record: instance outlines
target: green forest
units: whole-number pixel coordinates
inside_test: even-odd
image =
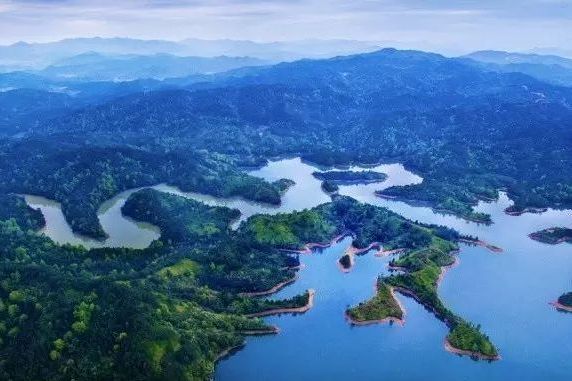
[[[349,308],[346,312],[349,317],[354,321],[358,323],[373,321],[380,321],[387,318],[403,319],[403,313],[404,313],[395,299],[392,294],[391,288],[385,282],[381,281],[377,285],[376,295],[371,299],[365,302],[360,303],[356,306]]]
[[[245,292],[263,291],[294,277],[298,258],[281,250],[285,248],[301,248],[305,242],[328,241],[336,235],[347,232],[355,235],[354,244],[361,248],[373,241],[385,241],[392,247],[407,248],[412,254],[430,249],[435,241],[445,249],[455,245],[438,237],[444,232],[428,226],[417,225],[385,209],[359,203],[347,197],[338,197],[332,202],[310,210],[272,216],[254,215],[235,232],[228,226],[237,216],[237,210],[207,206],[199,202],[150,189],[145,189],[131,195],[122,210],[130,218],[155,224],[161,228],[161,238],[146,249],[87,249],[68,245],[60,246],[31,230],[39,224],[31,215],[22,221],[28,224],[22,228],[14,217],[0,223],[0,238],[5,244],[1,247],[0,265],[5,276],[0,285],[0,378],[7,380],[66,380],[80,377],[84,379],[139,380],[152,378],[159,380],[207,380],[212,373],[217,356],[229,348],[242,345],[245,334],[276,332],[274,328],[246,315],[278,308],[295,308],[307,304],[308,294],[285,300],[273,300],[243,296]],[[10,217],[17,210],[30,213],[17,198],[11,208],[5,207],[3,216]]]

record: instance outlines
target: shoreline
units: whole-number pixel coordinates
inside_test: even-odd
[[[483,220],[469,216],[461,215],[451,210],[436,207],[433,202],[420,200],[410,199],[405,198],[398,196],[388,195],[381,192],[375,192],[375,195],[383,199],[402,202],[408,205],[416,207],[427,207],[431,209],[434,213],[453,216],[462,220],[478,224],[488,225],[492,225],[494,222],[491,220]]]
[[[501,359],[501,355],[491,356],[476,352],[460,349],[453,346],[446,337],[444,340],[445,351],[462,356],[468,356],[477,360],[496,361]],[[434,315],[438,319],[444,322],[447,327],[451,328],[451,323],[442,316],[438,314],[434,307],[424,304],[414,292],[408,289],[401,287],[395,287],[395,290],[402,295],[411,297],[418,303]],[[448,265],[446,270],[442,270],[438,282],[440,282],[448,270],[457,264],[453,264],[449,266]]]
[[[295,276],[287,280],[280,283],[279,283],[270,289],[264,291],[248,292],[243,292],[239,293],[239,296],[249,297],[264,296],[273,294],[279,291],[283,288],[293,283],[298,279],[298,275],[295,275]]]
[[[386,317],[382,319],[374,320],[370,320],[358,321],[352,318],[346,311],[344,314],[346,319],[351,325],[356,326],[365,326],[369,325],[378,324],[395,323],[403,327],[405,324],[406,309],[405,308],[395,293],[394,287],[390,286],[390,292],[393,298],[398,305],[402,313],[402,319],[391,316]],[[377,293],[377,280],[374,286],[375,293]]]
[[[484,247],[485,248],[494,253],[501,253],[505,251],[500,247],[491,244],[485,241],[481,240],[473,240],[464,238],[460,238],[459,241],[460,242],[471,245]]]
[[[374,256],[379,257],[383,257],[400,253],[405,251],[405,248],[400,248],[389,250],[384,250],[382,243],[378,242],[371,242],[367,247],[363,248],[357,248],[351,244],[344,253],[344,255],[348,255],[350,258],[350,266],[347,268],[343,267],[339,261],[341,258],[338,259],[337,262],[339,269],[344,273],[349,273],[352,269],[355,263],[355,255],[362,255],[374,249],[378,249]]]
[[[553,245],[558,245],[564,243],[568,243],[572,244],[572,236],[564,236],[559,238],[555,240],[549,240],[543,239],[543,234],[541,233],[546,233],[550,234],[555,232],[554,231],[559,228],[553,227],[541,230],[528,234],[528,237],[533,240],[544,244]]]
[[[229,347],[225,349],[216,356],[215,361],[214,359],[215,364],[231,356],[245,347],[246,343],[244,342],[234,346]],[[280,331],[278,327],[274,325],[272,325],[267,328],[259,330],[253,330],[240,331],[238,332],[244,335],[255,336],[278,334]]]
[[[510,210],[511,207],[508,207],[504,209],[505,214],[512,216],[520,216],[526,213],[539,214],[545,213],[548,209],[549,208],[540,208],[528,207],[521,210]]]
[[[452,269],[456,267],[460,264],[460,259],[455,253],[454,256],[454,262],[451,264],[446,266],[442,266],[441,268],[441,272],[437,280],[436,286],[439,287],[444,279],[447,273]]]
[[[444,346],[445,350],[451,353],[456,354],[462,356],[469,356],[474,359],[490,361],[496,361],[501,359],[500,355],[492,356],[472,351],[460,349],[455,347],[451,344],[446,337],[444,341]]]
[[[384,251],[383,246],[378,252],[374,254],[377,257],[383,257],[398,254],[407,250],[408,249],[403,248],[399,248],[390,250],[385,250]]]
[[[347,253],[351,252],[352,255],[359,255],[364,254],[371,250],[375,248],[380,249],[382,249],[382,244],[378,242],[373,242],[364,248],[356,248],[353,244],[346,250],[346,254]]]
[[[273,309],[245,315],[247,317],[251,318],[258,317],[262,317],[279,314],[287,313],[296,314],[300,313],[305,313],[313,307],[314,303],[315,289],[308,289],[308,301],[305,305],[300,307],[282,308]]]
[[[327,248],[339,242],[341,239],[351,234],[347,233],[345,234],[341,234],[333,238],[330,242],[326,243],[315,243],[313,242],[305,244],[302,249],[280,249],[283,251],[292,253],[303,254],[311,254],[313,249],[318,248]]]
[[[567,306],[563,304],[558,302],[558,301],[548,303],[551,305],[557,310],[563,312],[565,312],[572,313],[572,306]]]

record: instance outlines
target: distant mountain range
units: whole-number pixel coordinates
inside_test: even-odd
[[[42,69],[60,60],[74,56],[92,52],[108,55],[144,55],[167,54],[179,56],[213,57],[222,56],[244,57],[246,56],[268,61],[289,61],[302,58],[322,58],[376,50],[380,47],[379,43],[362,41],[346,40],[309,40],[263,43],[250,41],[232,40],[212,40],[190,39],[179,41],[145,40],[126,38],[97,38],[76,38],[47,43],[29,43],[21,42],[7,46],[0,46],[0,70],[7,71],[30,69]]]
[[[555,55],[549,55],[507,52],[501,51],[477,51],[463,57],[479,62],[485,67],[491,70],[507,72],[520,72],[550,83],[567,86],[572,86],[572,59],[562,57]]]
[[[256,165],[271,157],[295,154],[313,162],[327,165],[355,163],[400,162],[422,175],[427,180],[417,186],[384,190],[387,194],[409,200],[419,200],[469,219],[481,218],[470,209],[479,199],[496,197],[498,189],[506,189],[515,202],[514,211],[524,210],[528,207],[572,207],[572,102],[572,88],[555,84],[523,73],[513,66],[475,61],[476,57],[450,58],[427,52],[383,49],[375,52],[323,59],[307,59],[264,66],[249,66],[212,74],[199,74],[165,80],[147,79],[119,82],[52,79],[45,73],[6,73],[0,75],[1,98],[0,129],[6,146],[12,147],[11,158],[27,157],[28,144],[43,152],[37,156],[47,160],[63,146],[129,147],[163,153],[199,150],[224,155],[244,165]],[[96,53],[58,61],[45,71],[87,67],[108,61]],[[138,55],[129,55],[119,59],[148,60]],[[537,67],[566,67],[532,62]],[[14,161],[15,174],[22,165],[20,161]]]
[[[210,57],[181,57],[168,54],[138,55],[120,55],[114,56],[91,52],[60,60],[37,73],[44,77],[57,80],[106,81],[130,81],[140,79],[162,79],[188,76],[198,74],[209,74],[227,71],[247,66],[257,66],[266,65],[271,62],[255,58],[247,57],[230,57],[226,56]]]

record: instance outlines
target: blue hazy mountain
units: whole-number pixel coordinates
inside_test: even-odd
[[[544,81],[560,85],[568,86],[572,86],[572,59],[553,55],[530,54],[524,53],[515,53],[500,51],[477,51],[463,57],[479,62],[487,69],[506,72],[521,72]]]
[[[322,60],[304,60],[267,67],[241,69],[211,77],[210,82],[196,83],[187,88],[132,94],[48,120],[39,129],[40,133],[84,137],[103,142],[130,142],[134,139],[161,139],[176,138],[176,144],[222,152],[265,152],[275,155],[304,151],[309,159],[327,164],[352,160],[367,162],[383,157],[401,161],[435,180],[423,184],[411,198],[442,202],[449,198],[465,203],[475,203],[479,194],[494,194],[499,187],[507,187],[518,205],[569,205],[571,201],[568,188],[560,189],[572,175],[572,132],[568,126],[572,123],[572,89],[553,85],[520,73],[507,73],[492,71],[461,59],[453,59],[430,53],[385,49],[377,52]],[[542,169],[534,163],[536,157],[544,157]],[[525,192],[536,187],[536,192]]]
[[[112,56],[91,52],[61,60],[36,73],[49,79],[89,81],[129,81],[139,79],[161,79],[177,77],[185,77],[190,75],[218,73],[242,67],[266,65],[270,62],[254,58],[221,56],[215,57],[181,57],[168,54],[138,55],[120,55]]]
[[[502,65],[517,64],[530,64],[553,65],[558,65],[567,68],[572,69],[572,59],[567,58],[555,55],[544,55],[538,54],[518,53],[501,51],[485,50],[471,53],[463,57],[472,59],[481,62],[498,64]]]
[[[76,38],[47,43],[31,43],[21,42],[6,46],[0,46],[0,67],[4,67],[4,71],[42,69],[60,60],[79,55],[92,52],[108,55],[143,55],[168,54],[180,56],[196,56],[205,57],[228,56],[247,56],[269,61],[289,61],[306,57],[322,58],[376,50],[380,47],[380,43],[349,40],[308,40],[264,43],[227,39],[215,40],[188,39],[180,41],[146,40],[127,38],[96,38]]]

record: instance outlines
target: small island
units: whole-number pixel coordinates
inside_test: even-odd
[[[338,185],[332,181],[326,180],[322,182],[321,187],[324,192],[329,194],[337,192],[339,189]]]
[[[364,325],[376,323],[393,322],[403,323],[404,313],[404,309],[396,298],[392,287],[380,279],[377,283],[376,295],[371,299],[365,302],[360,303],[356,306],[346,310],[346,315],[351,323],[355,325]]]
[[[338,261],[342,269],[342,270],[347,271],[352,267],[353,263],[352,258],[350,255],[351,254],[346,253],[341,257],[340,258]]]
[[[315,172],[312,175],[318,179],[323,181],[327,181],[334,184],[367,184],[385,181],[387,178],[386,174],[373,171],[353,171],[348,170],[344,171],[337,171]]]
[[[529,237],[534,240],[544,243],[554,245],[566,242],[568,243],[572,243],[572,229],[568,228],[557,227],[553,227],[535,232],[530,234]]]
[[[283,178],[272,183],[272,185],[281,193],[279,194],[284,194],[287,190],[296,184],[294,180]]]
[[[556,308],[557,310],[567,312],[572,312],[572,292],[568,292],[560,296],[557,301],[552,303]]]

